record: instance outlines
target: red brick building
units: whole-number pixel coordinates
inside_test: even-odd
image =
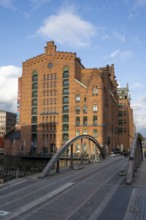
[[[118,88],[119,99],[118,110],[118,127],[119,143],[119,147],[122,149],[129,150],[131,145],[131,143],[133,139],[135,131],[135,127],[133,119],[133,111],[130,105],[130,103],[131,97],[130,99],[128,84],[127,87],[123,88]]]
[[[82,64],[80,59],[76,55],[76,53],[68,52],[63,52],[57,51],[54,42],[47,42],[44,53],[36,57],[29,59],[23,63],[23,71],[22,76],[19,80],[19,104],[20,116],[19,125],[21,128],[21,139],[17,142],[16,149],[22,147],[25,152],[31,152],[31,147],[37,149],[37,153],[41,153],[43,151],[50,153],[61,147],[66,141],[80,134],[88,134],[95,137],[102,146],[108,145],[110,153],[111,149],[119,146],[118,123],[118,102],[117,83],[114,71],[114,65],[98,68],[85,68]],[[76,145],[75,151],[80,151],[81,147],[81,143],[79,141]],[[88,142],[84,142],[85,151],[88,146]]]
[[[59,148],[63,143],[79,134],[88,134],[93,136],[98,140],[100,144],[104,146],[108,143],[111,148],[118,146],[117,102],[118,104],[117,83],[114,72],[114,65],[101,68],[95,68],[87,69],[82,65],[80,60],[76,55],[76,53],[64,52],[60,52],[56,51],[56,47],[53,42],[48,42],[45,48],[45,53],[31,59],[30,59],[23,63],[23,72],[22,76],[19,80],[20,90],[20,115],[21,137],[21,141],[25,143],[25,151],[29,152],[32,145],[37,148],[37,152],[43,151],[41,150],[45,148],[47,152],[52,152]],[[76,149],[80,148],[79,143]]]

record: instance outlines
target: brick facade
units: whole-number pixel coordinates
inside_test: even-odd
[[[130,105],[130,98],[128,86],[124,88],[118,88],[119,99],[118,110],[118,128],[119,142],[119,146],[121,149],[130,150],[130,148],[134,135],[135,131],[135,127],[133,119],[133,111]]]
[[[118,146],[118,133],[117,106],[118,100],[117,87],[117,83],[114,72],[114,65],[104,67],[102,68],[94,68],[88,69],[83,66],[75,53],[65,52],[60,52],[56,51],[56,47],[53,42],[48,42],[45,48],[45,53],[34,58],[30,59],[23,63],[23,72],[22,76],[19,80],[20,90],[20,115],[21,137],[21,141],[25,143],[25,152],[29,152],[31,148],[31,145],[36,145],[38,154],[44,149],[49,153],[54,151],[68,140],[80,134],[88,134],[96,137],[99,143],[104,146],[108,143],[110,148]]]
[[[114,71],[114,65],[98,68],[85,68],[75,53],[67,52],[58,52],[53,41],[47,43],[44,53],[36,57],[30,59],[23,63],[23,68],[22,77],[19,78],[19,106],[20,114],[19,125],[21,129],[21,139],[17,145],[23,145],[23,149],[25,153],[31,152],[32,148],[37,149],[37,153],[45,152],[48,153],[53,153],[67,141],[73,138],[77,135],[86,134],[93,136],[97,139],[101,146],[108,146],[109,152],[114,148],[119,147],[118,122],[118,103],[119,97],[117,91],[117,83]],[[81,151],[81,142],[77,142],[74,151]],[[88,141],[84,140],[84,145],[85,149],[88,148]]]

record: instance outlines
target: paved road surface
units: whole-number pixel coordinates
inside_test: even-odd
[[[123,218],[130,199],[130,195],[132,191],[127,190],[127,186],[121,184],[123,183],[124,177],[119,175],[119,171],[125,169],[127,166],[127,159],[119,156],[114,158],[109,158],[102,162],[86,166],[82,169],[69,171],[55,176],[42,179],[37,178],[36,176],[24,178],[11,182],[7,186],[0,188],[0,219],[7,220],[13,219],[16,220],[52,220],[63,220],[68,219],[72,220],[89,219],[108,219],[106,213],[111,213],[111,216],[113,217],[114,206],[108,206],[116,202],[117,209],[119,207],[117,201],[128,198],[127,202],[120,214]],[[119,216],[116,218],[110,218],[110,220],[120,220]]]

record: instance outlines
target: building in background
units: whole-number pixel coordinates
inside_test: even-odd
[[[15,127],[16,123],[16,115],[15,113],[7,112],[9,111],[0,110],[0,137],[3,137],[10,131]]]
[[[15,127],[16,123],[16,115],[15,113],[7,112],[9,111],[0,110],[0,153],[4,151],[4,136],[8,133]]]
[[[135,133],[135,127],[133,117],[133,111],[130,105],[130,103],[131,97],[130,97],[128,85],[124,88],[118,88],[119,101],[118,108],[118,129],[119,141],[119,145],[120,149],[122,149],[129,150]]]
[[[118,114],[119,105],[123,105],[119,101],[119,97],[117,87],[118,86],[114,70],[114,65],[97,68],[85,68],[75,53],[69,52],[61,52],[56,50],[56,47],[53,41],[47,43],[43,54],[27,60],[23,64],[23,68],[22,75],[19,79],[18,109],[20,113],[18,123],[21,131],[21,135],[17,135],[17,141],[11,147],[11,152],[7,144],[6,150],[7,153],[12,152],[14,154],[22,148],[24,153],[29,153],[33,152],[49,154],[56,152],[65,142],[81,134],[90,135],[96,138],[100,145],[106,148],[110,153],[113,148],[117,148],[123,144],[123,147],[129,147],[130,141],[126,139],[127,142],[119,142],[123,139],[119,136],[120,128],[118,126],[119,118]],[[90,142],[86,141],[83,143],[80,141],[75,143],[74,152],[86,152]],[[128,138],[131,134],[132,124],[132,109],[127,105],[126,110],[128,115],[130,114],[131,118],[128,117],[126,124],[131,120],[131,127],[126,128],[125,133],[128,132]],[[128,98],[124,100],[128,102]]]
[[[88,134],[94,136],[102,146],[108,145],[109,149],[118,145],[118,132],[117,109],[118,100],[117,87],[117,83],[114,71],[114,65],[104,67],[102,68],[92,68],[88,69],[83,66],[80,59],[76,55],[76,53],[68,52],[60,52],[56,51],[56,47],[53,42],[48,42],[45,48],[45,53],[30,59],[23,63],[23,71],[22,76],[19,80],[20,99],[19,104],[20,112],[21,142],[25,142],[25,152],[30,152],[32,148],[37,148],[38,153],[44,150],[49,153],[56,151],[59,148],[68,140],[80,134]],[[78,152],[81,148],[80,143],[76,143],[76,148]],[[84,150],[86,150],[88,143],[84,143]]]

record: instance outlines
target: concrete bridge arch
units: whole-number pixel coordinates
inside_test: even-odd
[[[75,137],[70,140],[69,140],[59,149],[58,150],[47,164],[43,171],[42,172],[40,176],[42,178],[46,176],[51,170],[55,165],[55,162],[56,164],[58,160],[59,161],[60,156],[65,152],[67,151],[70,146],[71,146],[71,161],[73,158],[73,145],[76,141],[81,140],[81,144],[84,138],[85,139],[89,139],[87,140],[92,141],[99,150],[102,158],[103,158],[104,160],[105,156],[104,152],[102,148],[98,142],[95,138],[89,135],[80,135]]]

